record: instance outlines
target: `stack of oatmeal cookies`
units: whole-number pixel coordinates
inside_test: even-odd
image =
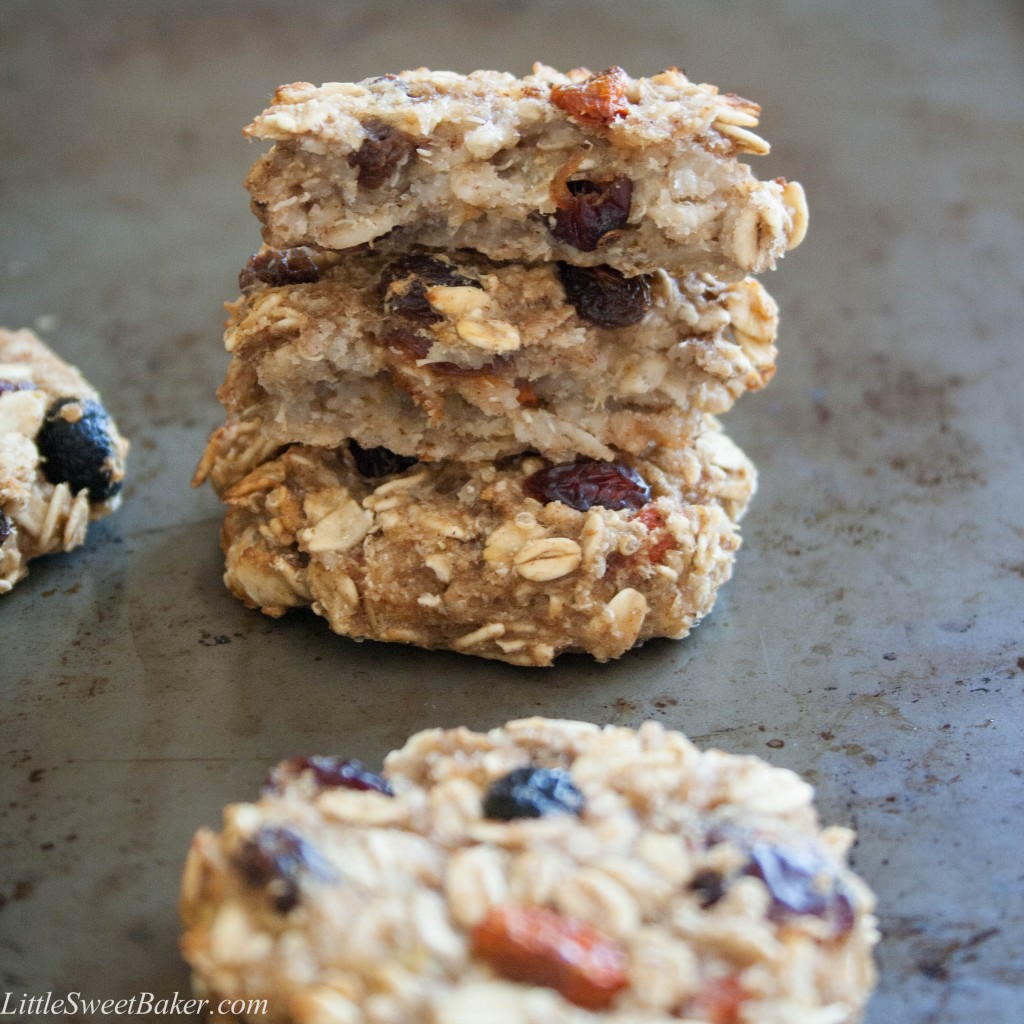
[[[229,417],[211,439],[196,480],[210,479],[229,508],[223,532],[228,588],[270,616],[308,605],[344,635],[444,648],[525,665],[547,665],[563,651],[585,651],[604,661],[653,636],[682,637],[709,610],[739,547],[737,524],[755,487],[755,469],[715,420],[744,392],[764,387],[775,370],[777,311],[771,296],[749,275],[766,270],[803,238],[808,214],[799,184],[756,179],[741,158],[769,149],[756,133],[759,106],[670,70],[649,79],[630,79],[621,69],[563,74],[539,65],[530,76],[412,71],[351,84],[287,85],[246,131],[275,145],[251,170],[247,183],[266,243],[241,274],[242,297],[230,305],[225,344],[233,357],[220,395]]]

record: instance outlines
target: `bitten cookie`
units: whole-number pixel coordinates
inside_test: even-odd
[[[640,454],[654,446],[680,444],[698,428],[701,413],[724,413],[743,392],[764,387],[775,371],[777,308],[768,293],[751,277],[728,285],[693,273],[677,280],[662,272],[627,279],[610,267],[497,263],[470,252],[415,251],[393,258],[364,250],[338,255],[296,249],[256,253],[241,275],[244,296],[232,305],[224,341],[233,358],[219,396],[235,420],[260,420],[267,441],[335,447],[351,436],[361,444],[433,460],[484,461],[535,449],[556,460],[582,455],[611,460],[616,450]]]
[[[619,67],[595,74],[579,68],[565,75],[539,64],[523,79],[489,70],[466,75],[421,69],[354,83],[282,85],[269,108],[247,128],[248,136],[276,143],[251,169],[247,185],[267,243],[278,248],[306,245],[338,250],[369,243],[401,249],[413,244],[474,249],[493,258],[537,262],[566,261],[580,266],[611,265],[628,276],[664,269],[671,273],[706,272],[731,280],[772,268],[779,257],[799,244],[806,230],[807,206],[800,185],[783,179],[760,182],[739,157],[768,153],[768,144],[755,133],[761,107],[750,101],[691,81],[676,68],[650,78],[631,79]]]
[[[872,894],[846,865],[852,831],[818,826],[811,787],[794,774],[754,758],[696,749],[684,736],[648,721],[638,730],[532,718],[481,734],[462,729],[422,731],[386,759],[382,778],[353,762],[330,756],[296,757],[273,770],[258,801],[227,807],[221,833],[201,829],[190,847],[181,889],[182,947],[199,991],[216,999],[266,999],[266,1024],[635,1024],[856,1024],[875,981],[872,949],[878,938]]]
[[[229,508],[222,534],[228,588],[248,605],[276,617],[293,607],[310,606],[344,636],[443,648],[523,665],[548,665],[562,651],[584,651],[603,662],[654,636],[681,637],[711,608],[719,585],[728,579],[739,540],[736,525],[755,487],[754,466],[711,421],[692,446],[660,450],[646,459],[622,455],[616,463],[585,459],[557,465],[533,455],[490,463],[418,463],[386,451],[349,445],[335,451],[295,446],[251,472],[222,495]],[[245,464],[231,451],[228,465]]]
[[[0,595],[8,591],[27,573],[26,562],[40,555],[70,550],[84,542],[89,521],[103,517],[119,505],[128,445],[100,401],[99,396],[76,369],[60,359],[31,332],[0,330]]]

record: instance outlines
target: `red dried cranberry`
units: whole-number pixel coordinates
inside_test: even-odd
[[[0,379],[0,394],[24,390],[35,390],[34,383],[27,381],[13,381],[4,379]]]
[[[11,522],[4,512],[0,509],[0,546],[4,543],[11,532],[13,527]]]
[[[435,286],[457,287],[482,287],[478,281],[463,274],[452,261],[445,257],[422,253],[414,253],[394,260],[387,264],[381,274],[380,285],[385,314],[390,315],[399,315],[429,322],[434,322],[442,318],[431,306],[426,296],[426,291]]]
[[[632,181],[624,175],[606,182],[579,180],[566,182],[570,199],[556,210],[551,231],[555,238],[583,252],[594,251],[604,236],[625,226],[628,220],[633,189]]]
[[[836,874],[834,866],[818,852],[808,848],[784,848],[764,843],[755,843],[751,849],[751,860],[744,873],[762,879],[772,898],[774,915],[783,917],[790,914],[815,916],[832,922],[836,935],[846,934],[852,929],[855,919],[854,904],[848,889]]]
[[[392,177],[395,171],[407,160],[417,147],[417,141],[410,136],[379,119],[370,119],[362,124],[366,136],[359,149],[349,155],[347,159],[350,166],[357,169],[357,181],[359,186],[371,190],[377,189]]]
[[[624,117],[630,109],[624,95],[628,78],[621,67],[612,67],[602,72],[593,74],[582,84],[554,84],[551,90],[551,101],[581,124],[606,128],[616,117]]]
[[[121,491],[122,481],[113,479],[113,463],[117,455],[110,432],[113,427],[104,406],[91,399],[63,397],[52,403],[36,436],[36,445],[44,460],[42,468],[48,480],[54,484],[66,482],[74,493],[87,488],[90,502],[106,501]],[[67,414],[62,413],[66,406],[71,406]]]
[[[343,788],[364,791],[374,791],[389,796],[393,795],[390,784],[383,778],[365,769],[361,762],[355,759],[342,759],[334,756],[320,755],[293,758],[279,764],[272,770],[265,786],[265,791],[280,792],[288,782],[296,779],[306,772],[312,773],[317,785],[322,788]]]
[[[636,470],[621,463],[582,458],[574,462],[554,465],[533,474],[524,480],[524,493],[543,503],[559,501],[578,511],[584,512],[596,505],[612,510],[641,509],[650,499],[650,488]]]
[[[275,909],[285,914],[297,905],[301,896],[301,880],[306,875],[325,881],[333,879],[336,873],[312,845],[292,830],[282,826],[264,826],[242,845],[235,857],[235,863],[244,881],[254,887],[266,888]]]
[[[363,477],[378,478],[403,472],[418,462],[417,457],[400,455],[383,446],[363,449],[355,440],[349,440],[349,449],[358,471]],[[358,761],[353,761],[352,764],[361,767]]]
[[[617,328],[633,325],[642,321],[651,305],[650,279],[646,274],[628,278],[610,266],[580,267],[561,262],[556,267],[568,300],[574,307],[581,318],[600,327]]]
[[[259,283],[274,287],[316,282],[320,276],[320,268],[315,259],[315,250],[307,247],[295,247],[281,250],[266,248],[252,255],[239,277],[239,286],[243,291]]]
[[[736,975],[728,975],[720,978],[710,978],[704,981],[699,991],[686,1005],[684,1016],[706,1021],[710,1024],[739,1024],[742,1005],[748,999],[748,995]]]

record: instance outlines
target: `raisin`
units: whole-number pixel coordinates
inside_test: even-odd
[[[431,306],[426,296],[427,289],[437,286],[460,287],[482,287],[479,282],[461,273],[451,261],[446,258],[423,253],[416,253],[395,259],[387,264],[382,272],[380,284],[385,314],[394,314],[434,323],[441,318]]]
[[[650,279],[646,274],[628,278],[613,268],[604,265],[586,268],[560,262],[556,268],[568,300],[581,318],[600,327],[617,328],[633,325],[643,320],[651,305],[651,292]]]
[[[523,488],[526,495],[544,503],[559,501],[578,511],[584,512],[596,505],[612,510],[639,509],[650,501],[650,488],[636,470],[621,463],[581,457],[574,462],[557,464],[541,470],[526,478]]]
[[[513,981],[553,988],[569,1001],[586,1010],[600,1010],[609,1007],[619,991],[628,986],[627,959],[622,947],[589,925],[542,907],[499,906],[490,910],[472,932],[473,953],[485,960],[497,973]]]
[[[44,459],[43,470],[48,480],[54,484],[66,482],[74,493],[88,488],[90,502],[105,501],[120,492],[122,481],[113,479],[112,464],[117,455],[110,435],[111,421],[102,405],[90,399],[64,397],[57,400],[51,405],[36,437],[36,445]]]
[[[573,782],[569,773],[563,769],[551,769],[524,767],[516,769],[492,783],[483,799],[483,812],[486,818],[507,821],[522,818],[537,818],[553,814],[567,814],[578,815],[583,811],[584,797]]]
[[[572,246],[582,252],[594,251],[604,236],[625,226],[629,216],[633,186],[632,182],[627,176],[620,176],[602,184],[585,180],[567,181],[568,201],[555,211],[551,232],[555,238]]]
[[[332,880],[336,873],[310,843],[289,828],[278,826],[263,826],[242,845],[235,858],[235,862],[244,881],[253,887],[266,888],[274,908],[281,913],[287,913],[299,903],[301,896],[301,880],[305,875],[324,880]]]
[[[305,772],[311,772],[318,786],[322,788],[343,788],[364,791],[374,791],[389,796],[393,795],[390,784],[383,778],[365,769],[360,761],[353,759],[343,759],[333,756],[313,755],[293,758],[277,765],[271,772],[264,790],[280,792],[286,783],[301,776]]]
[[[628,78],[621,67],[612,67],[602,72],[593,74],[583,83],[566,85],[556,84],[551,87],[551,101],[581,124],[606,128],[616,117],[624,117],[630,109],[624,95]]]
[[[808,848],[784,848],[764,843],[755,843],[751,849],[750,860],[745,873],[763,880],[773,900],[773,916],[810,915],[831,921],[836,935],[847,934],[853,927],[855,920],[854,904],[847,888],[836,874],[834,867],[817,852]]]
[[[274,287],[316,282],[320,276],[320,268],[315,259],[315,250],[307,247],[295,247],[286,249],[272,249],[266,248],[252,255],[239,276],[239,286],[243,291],[259,283]]]
[[[0,394],[24,390],[32,390],[36,387],[32,382],[26,381],[13,381],[4,379],[0,379]]]
[[[701,907],[706,909],[714,905],[724,896],[726,889],[725,879],[718,871],[707,869],[697,873],[690,882],[689,888],[694,894]]]
[[[350,166],[357,169],[357,183],[363,188],[374,191],[391,178],[394,173],[410,156],[417,147],[417,140],[379,119],[370,119],[362,124],[366,136],[359,149],[350,154],[347,159]]]
[[[10,534],[13,528],[11,521],[4,512],[0,509],[0,545],[2,545]]]
[[[400,361],[415,361],[425,359],[428,355],[434,340],[429,336],[412,329],[402,324],[386,324],[383,332],[382,339],[383,344]]]
[[[400,455],[383,446],[368,448],[364,448],[351,439],[348,444],[357,470],[363,477],[378,478],[403,472],[418,462],[417,457]],[[351,762],[357,766],[360,762]]]

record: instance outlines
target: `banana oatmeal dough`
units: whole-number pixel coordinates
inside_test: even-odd
[[[626,279],[612,268],[496,263],[471,252],[412,251],[394,259],[364,249],[338,256],[299,249],[256,253],[242,274],[243,296],[232,305],[224,341],[233,358],[220,396],[232,418],[260,422],[266,441],[335,447],[347,438],[426,459],[490,460],[532,449],[556,459],[583,455],[611,460],[616,450],[640,454],[656,445],[679,444],[699,427],[701,412],[722,413],[745,391],[762,388],[775,372],[777,307],[763,287],[750,277],[728,285],[695,273],[676,280],[663,272]]]
[[[248,136],[276,143],[251,169],[246,183],[267,244],[280,248],[307,245],[338,251],[370,242],[401,251],[412,244],[474,249],[493,258],[534,262],[566,261],[581,266],[610,265],[629,276],[663,269],[674,274],[707,272],[731,281],[775,267],[775,261],[802,241],[808,212],[800,184],[783,180],[760,182],[739,157],[768,153],[768,144],[754,132],[761,109],[755,102],[691,81],[676,68],[650,78],[631,79],[618,67],[596,74],[580,68],[565,74],[537,64],[523,79],[490,70],[465,75],[420,69],[354,83],[296,84],[279,87],[273,102],[247,129]]]
[[[266,1024],[755,1024],[856,1024],[875,981],[872,948],[878,939],[872,894],[846,863],[854,835],[848,828],[819,826],[810,786],[793,773],[748,756],[698,750],[683,735],[647,721],[638,730],[532,717],[480,734],[464,728],[422,731],[386,758],[382,777],[337,756],[296,757],[272,771],[258,801],[228,806],[220,833],[202,829],[192,842],[181,887],[182,947],[199,992],[216,999],[267,999]]]
[[[111,513],[119,504],[128,445],[102,405],[99,396],[76,369],[59,358],[30,330],[10,331],[0,328],[0,594],[7,593],[27,572],[26,563],[33,558],[53,552],[70,550],[84,542],[89,522]]]
[[[296,446],[252,470],[222,495],[229,508],[222,534],[228,588],[248,605],[276,617],[293,607],[310,606],[342,635],[446,649],[531,666],[549,665],[563,651],[584,651],[603,662],[654,636],[683,637],[712,606],[719,585],[728,579],[739,540],[736,526],[756,485],[753,465],[709,417],[704,430],[690,446],[660,449],[646,458],[621,455],[615,462],[584,459],[558,464],[531,454],[492,463],[419,463],[381,448],[366,450],[353,443],[335,450]],[[233,472],[248,466],[244,444],[258,435],[229,428],[224,446],[200,468],[222,486],[230,485]]]

